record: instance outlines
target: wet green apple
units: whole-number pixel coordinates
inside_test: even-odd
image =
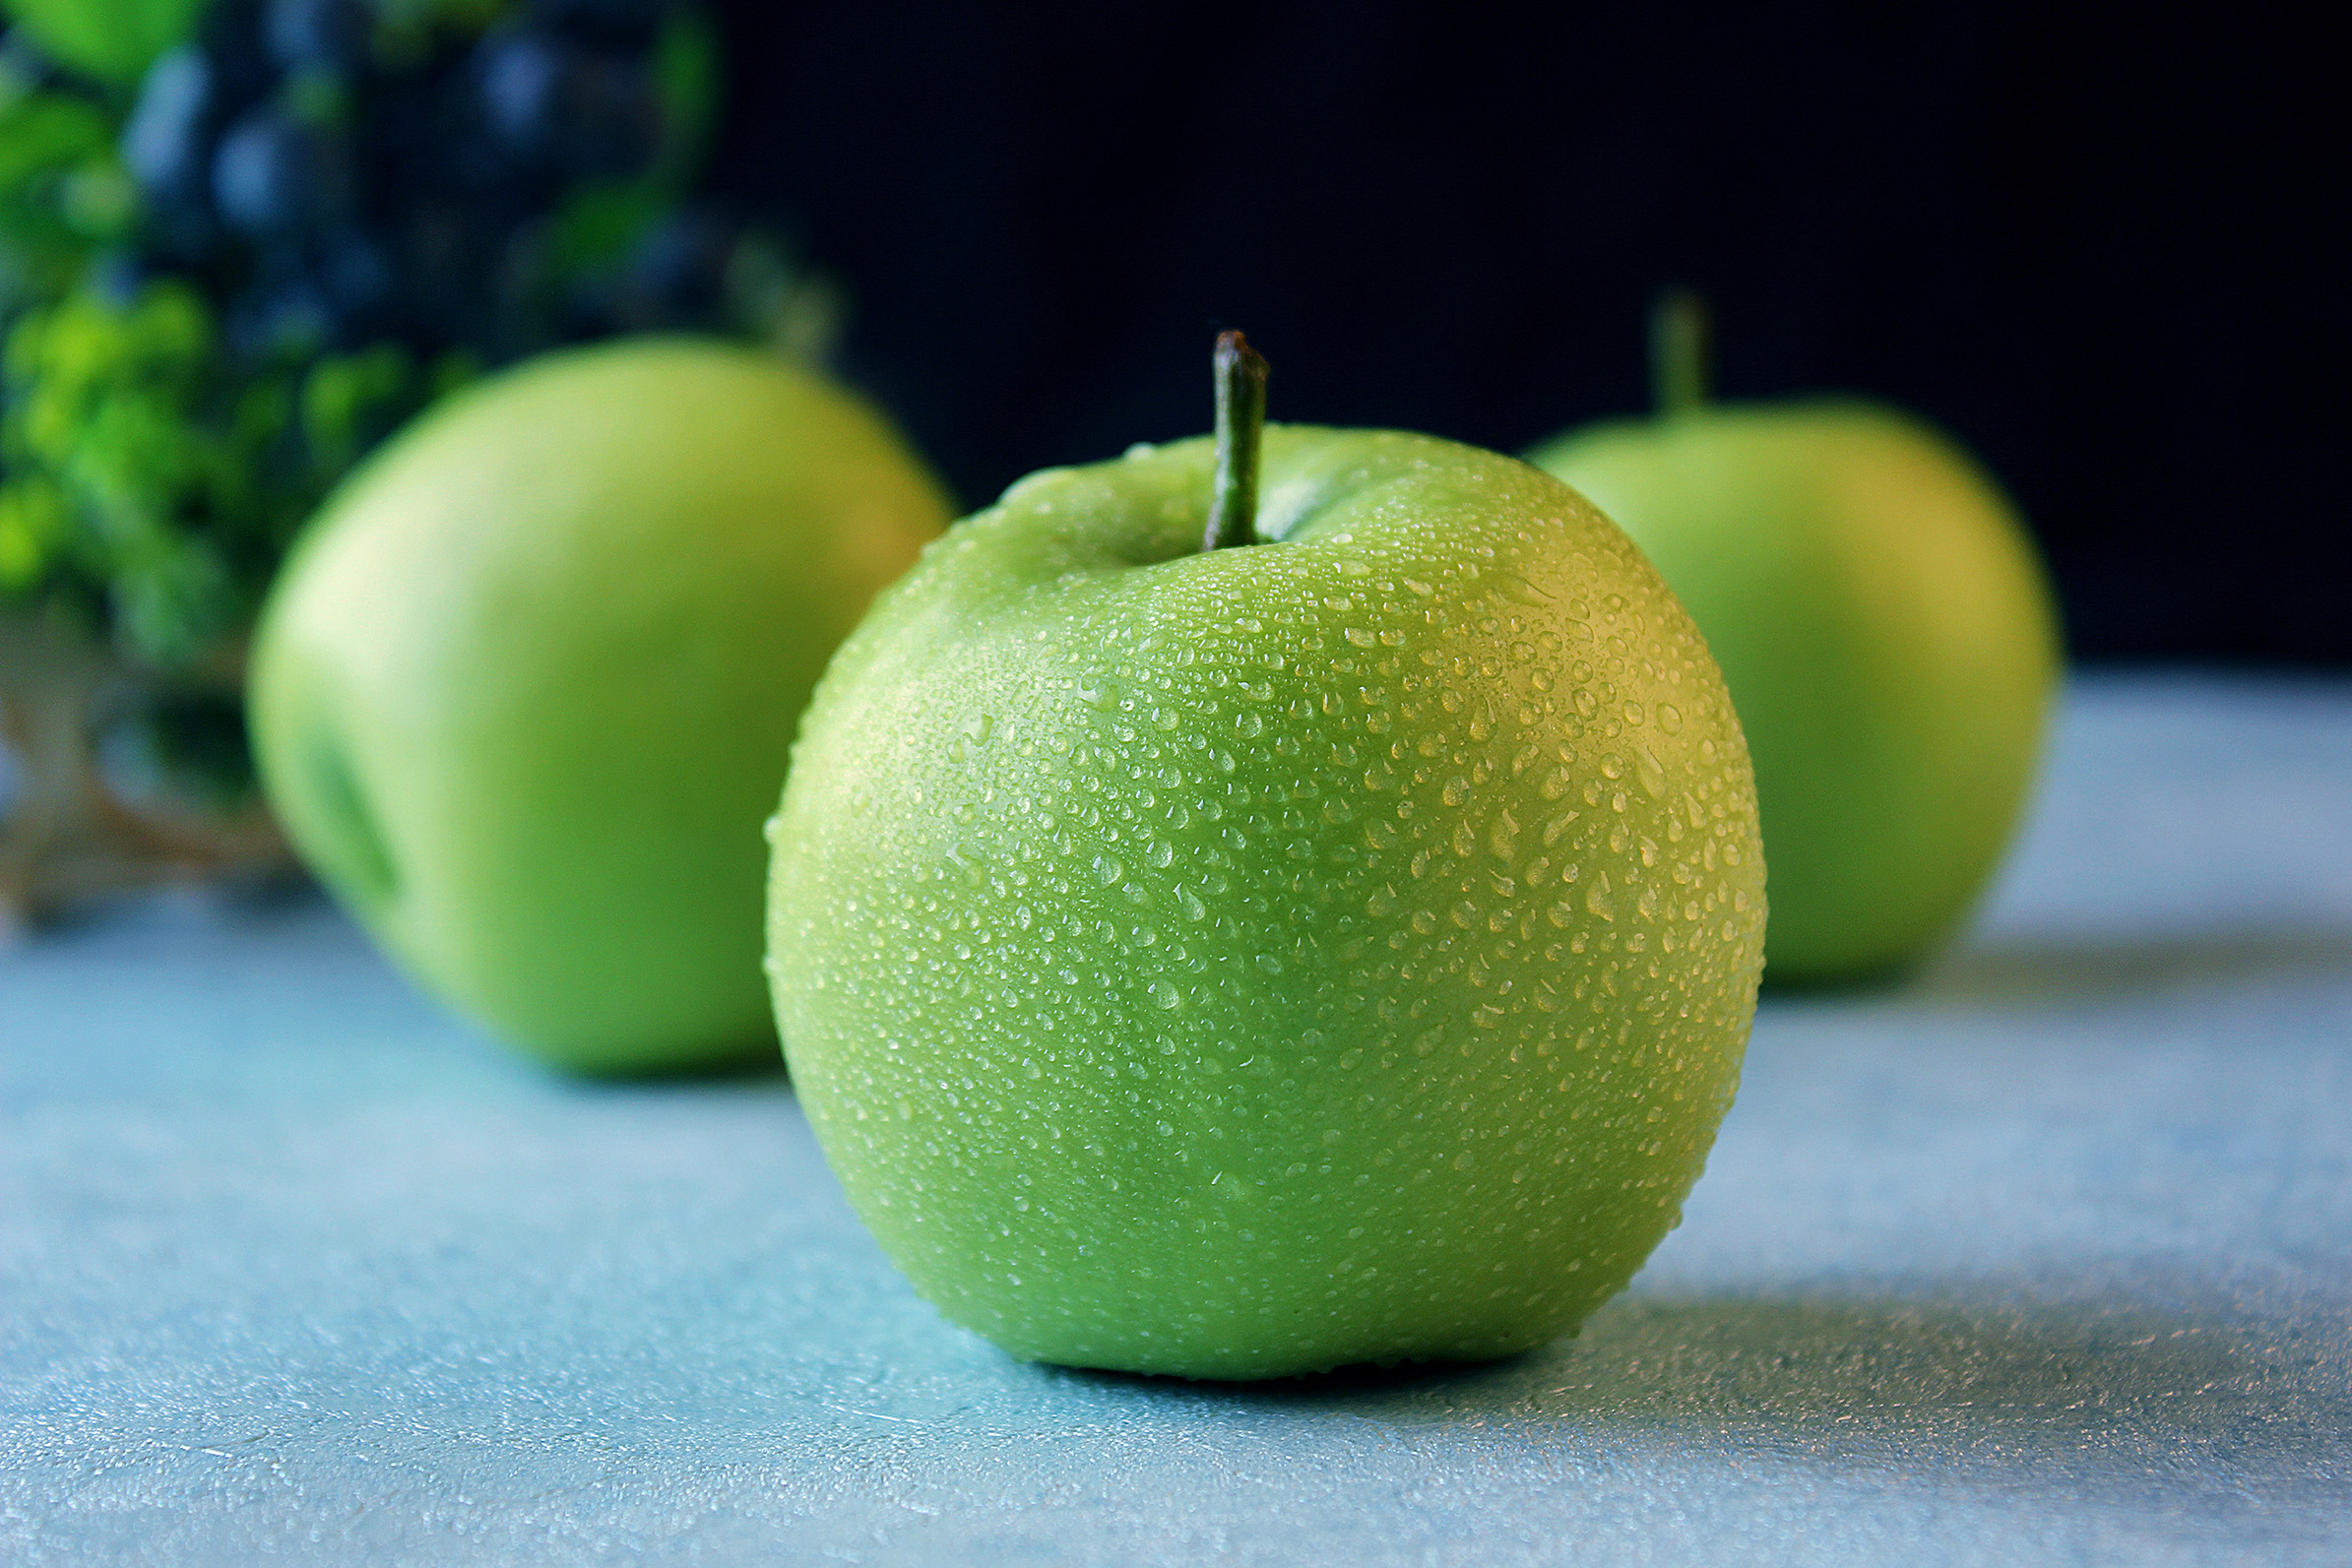
[[[1532,460],[1590,497],[1639,543],[1695,618],[1727,679],[1751,750],[1772,880],[1767,978],[1773,982],[1832,982],[1868,977],[1919,958],[1960,923],[2001,858],[2031,784],[2061,665],[2052,596],[2017,515],[1991,478],[1952,440],[1887,406],[1850,400],[1716,407],[1697,396],[1695,325],[1685,313],[1662,316],[1661,415],[1589,427],[1537,451]]]
[[[1675,1221],[1733,1095],[1761,962],[1762,873],[1747,751],[1719,675],[1683,608],[1620,532],[1569,487],[1513,459],[1417,434],[1296,426],[1258,428],[1235,391],[1219,434],[1028,477],[932,546],[842,649],[813,701],[772,835],[769,956],[785,1047],[812,1127],[853,1201],[892,1258],[942,1312],[1027,1359],[1190,1377],[1260,1378],[1372,1359],[1492,1357],[1545,1343],[1622,1286]]]
[[[765,848],[758,831],[780,788],[795,722],[828,658],[879,589],[906,568],[948,517],[939,487],[880,417],[842,389],[764,355],[712,343],[658,339],[552,355],[460,395],[395,440],[335,496],[299,543],[265,608],[250,678],[257,754],[272,801],[307,861],[411,973],[461,1010],[546,1061],[597,1072],[681,1069],[774,1047],[759,956]]]

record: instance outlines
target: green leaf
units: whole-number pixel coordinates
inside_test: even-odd
[[[657,184],[678,188],[691,179],[702,161],[718,111],[720,85],[719,41],[708,20],[694,12],[677,13],[664,28],[654,50],[653,70],[664,118],[663,142],[653,174]]]
[[[640,183],[584,186],[573,191],[555,215],[550,225],[549,255],[555,269],[561,276],[574,276],[619,261],[667,208],[667,198]]]
[[[54,483],[41,475],[14,479],[0,488],[0,595],[19,594],[34,586],[45,573],[54,554],[72,526],[66,498]]]
[[[384,344],[358,353],[322,358],[310,371],[301,388],[301,415],[304,437],[323,479],[330,482],[352,464],[373,438],[381,435],[384,411],[408,393],[413,376],[411,355],[400,345]]]
[[[138,193],[117,159],[113,119],[95,103],[62,94],[30,90],[0,93],[0,267],[6,282],[0,288],[0,311],[10,315],[27,305],[52,299],[73,285],[97,248],[126,236],[138,219]]]
[[[36,93],[21,97],[0,112],[0,187],[13,188],[34,175],[111,154],[115,140],[114,123],[99,107],[83,99],[52,93]]]
[[[135,82],[156,58],[190,35],[205,0],[6,0],[6,7],[30,30],[44,51],[62,63],[104,80],[124,84]]]

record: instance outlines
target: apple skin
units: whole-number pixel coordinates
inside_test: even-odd
[[[1734,1092],[1761,961],[1763,878],[1746,749],[1719,675],[1683,609],[1619,530],[1567,487],[1513,459],[1413,434],[1268,426],[1256,544],[1200,553],[1213,448],[1201,439],[1029,477],[933,546],[842,649],[811,705],[772,835],[769,957],[785,1049],[816,1135],[861,1217],[926,1298],[1022,1358],[1138,1372],[1257,1379],[1367,1360],[1492,1358],[1547,1342],[1621,1287],[1675,1221]]]
[[[774,1049],[759,949],[766,851],[759,833],[786,771],[793,728],[828,658],[879,589],[903,571],[951,515],[937,485],[881,418],[842,389],[762,353],[695,340],[644,340],[547,356],[457,396],[402,434],[340,489],[301,539],[265,606],[249,685],[257,756],[270,797],[305,860],[413,975],[461,1011],[546,1062],[594,1073],[682,1070]]]
[[[2015,513],[1993,482],[1953,442],[1896,410],[1867,402],[1717,407],[1591,427],[1539,450],[1531,459],[1589,496],[1638,542],[1696,619],[1724,672],[1751,749],[1772,875],[1767,981],[1816,985],[1869,978],[1921,958],[1962,921],[2008,844],[2033,778],[2061,667],[2056,610],[2039,563]]]

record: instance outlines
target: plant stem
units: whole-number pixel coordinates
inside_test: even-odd
[[[1675,289],[1663,294],[1654,309],[1651,326],[1652,392],[1658,414],[1670,419],[1701,411],[1708,402],[1708,317],[1705,302],[1694,290]]]
[[[1215,462],[1211,507],[1203,540],[1204,551],[1258,542],[1255,532],[1258,497],[1260,449],[1266,403],[1267,361],[1250,346],[1239,330],[1220,333],[1213,355],[1216,392]]]

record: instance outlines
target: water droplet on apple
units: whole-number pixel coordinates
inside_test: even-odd
[[[1499,809],[1490,825],[1488,847],[1492,854],[1507,863],[1515,857],[1519,823],[1508,806]]]
[[[1666,777],[1663,767],[1647,746],[1633,747],[1637,775],[1642,785],[1653,798],[1664,799],[1666,791]]]
[[[1585,898],[1585,906],[1589,912],[1602,919],[1612,921],[1616,920],[1617,909],[1607,871],[1596,872],[1593,882],[1588,886]]]

